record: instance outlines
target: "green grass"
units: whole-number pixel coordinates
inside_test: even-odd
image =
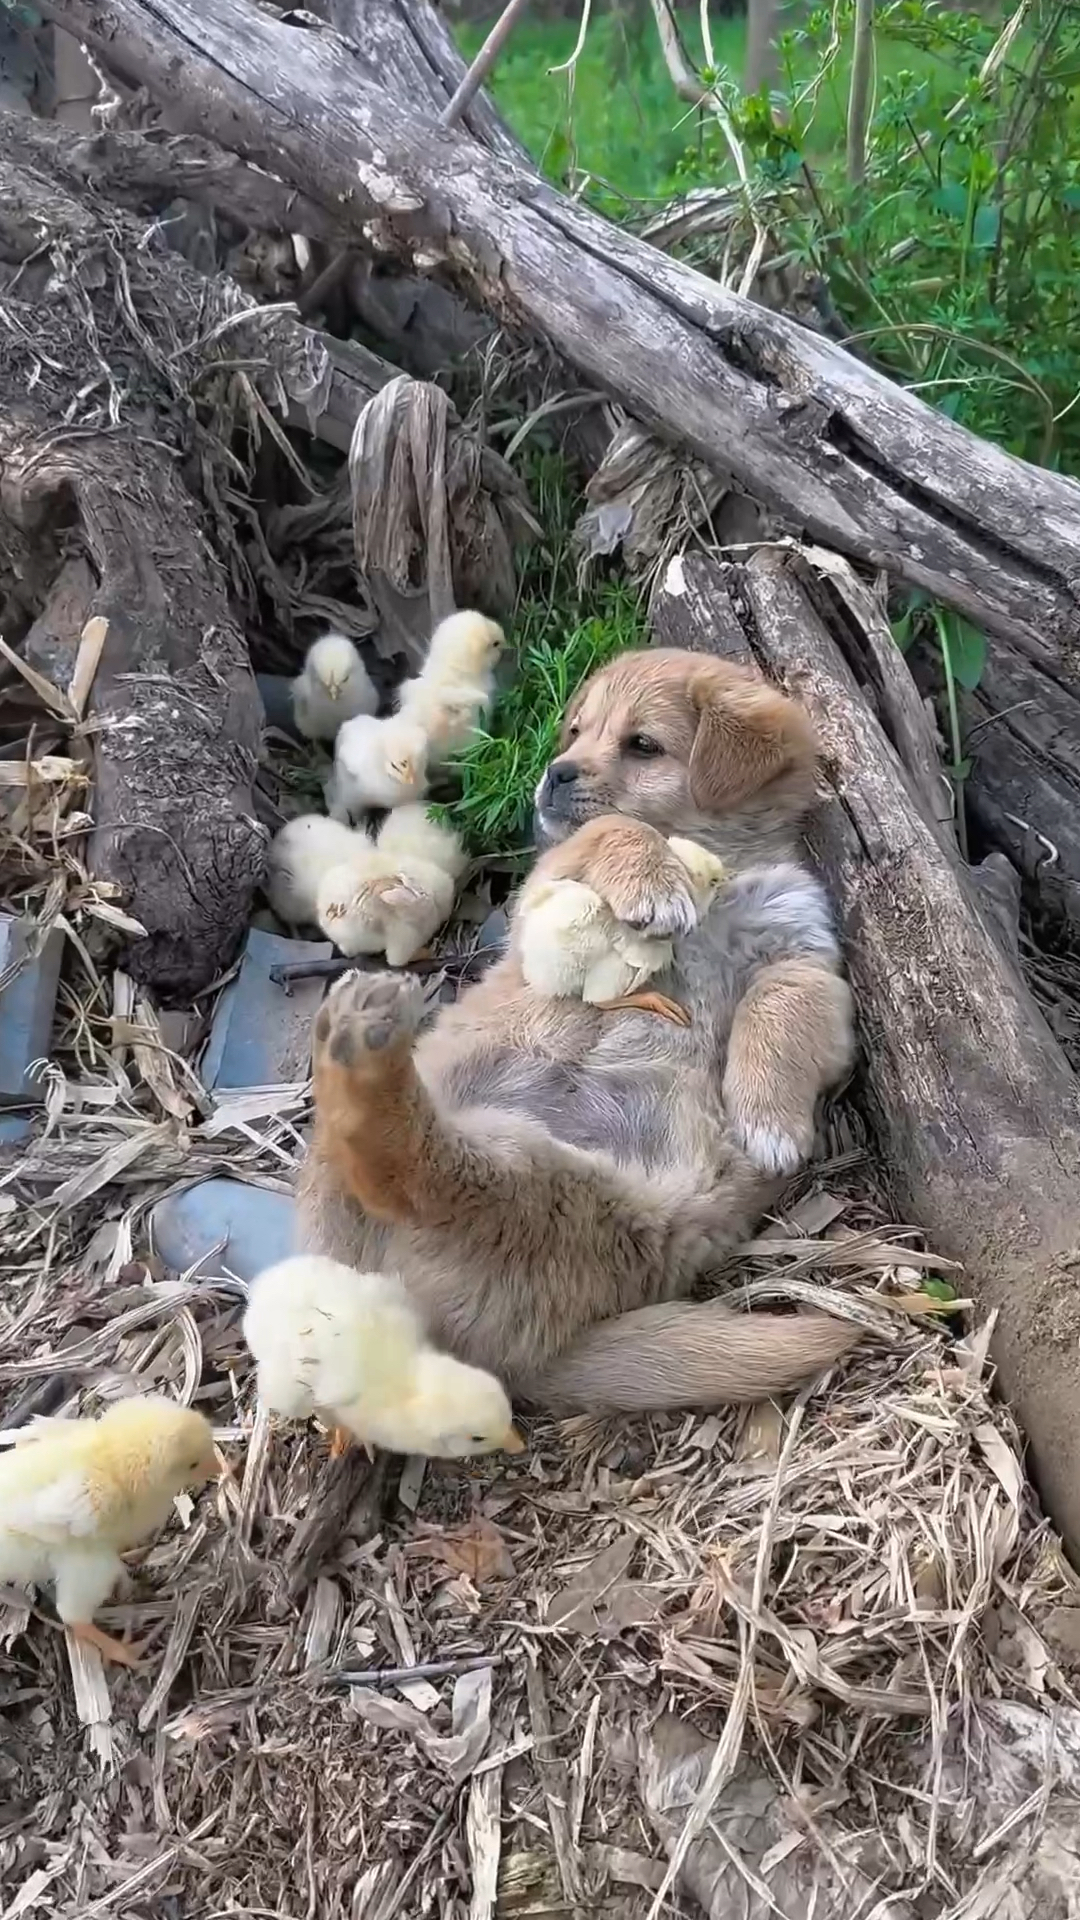
[[[574,691],[589,674],[622,651],[646,643],[645,621],[639,595],[624,581],[603,581],[594,592],[582,594],[578,588],[570,535],[580,505],[563,461],[552,453],[535,452],[528,461],[527,478],[547,536],[528,556],[512,628],[515,668],[513,680],[497,701],[489,730],[454,763],[461,782],[460,799],[439,810],[462,835],[471,854],[500,859],[521,851],[529,843],[534,793],[542,773],[557,750],[562,714]]]
[[[666,198],[678,185],[687,160],[699,143],[699,114],[675,95],[650,18],[646,35],[631,38],[620,15],[595,10],[583,51],[573,73],[551,74],[548,69],[569,59],[578,35],[577,20],[525,20],[517,28],[494,73],[490,88],[501,112],[551,179],[561,185],[571,172],[586,173],[618,194],[642,202]],[[804,126],[808,152],[842,152],[850,62],[846,44],[833,54],[813,103],[807,104]],[[806,8],[785,10],[780,23],[789,40],[780,85],[797,96],[823,67],[817,35],[802,31]],[[878,79],[903,69],[941,85],[956,90],[955,72],[948,57],[929,54],[897,34],[879,41]],[[741,81],[746,30],[742,19],[717,17],[711,27],[716,65]],[[696,11],[681,11],[679,18],[688,52],[697,61],[704,59]],[[492,23],[461,24],[456,36],[467,58],[475,53]]]

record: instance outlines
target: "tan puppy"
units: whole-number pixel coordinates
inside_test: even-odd
[[[742,1236],[812,1146],[816,1099],[851,1060],[851,1011],[826,895],[798,858],[798,825],[813,796],[817,759],[812,727],[803,712],[752,674],[687,652],[629,654],[592,678],[568,712],[562,750],[536,795],[541,833],[551,844],[534,871],[581,880],[597,891],[619,920],[675,942],[675,964],[657,982],[692,1015],[688,1028],[636,1011],[608,1013],[576,1001],[538,998],[524,983],[512,928],[508,954],[416,1039],[422,1000],[416,983],[387,976],[350,976],[331,991],[315,1027],[316,1134],[301,1188],[308,1244],[357,1266],[392,1265],[403,1277],[436,1337],[467,1361],[493,1369],[515,1392],[556,1407],[641,1409],[759,1398],[807,1378],[854,1343],[850,1325],[816,1316],[736,1316],[718,1300],[692,1306],[678,1298]],[[685,872],[663,836],[673,830],[711,848],[732,872],[722,900],[697,928]]]

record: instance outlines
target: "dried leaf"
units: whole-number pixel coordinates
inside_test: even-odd
[[[591,1561],[549,1603],[544,1624],[568,1632],[597,1633],[606,1619],[614,1590],[629,1567],[637,1544],[634,1536],[627,1534],[620,1537]]]
[[[459,1675],[454,1685],[450,1735],[439,1735],[426,1715],[408,1703],[363,1687],[350,1688],[350,1704],[366,1724],[383,1730],[402,1732],[412,1737],[430,1759],[450,1774],[456,1785],[468,1778],[485,1752],[491,1730],[492,1667],[488,1666]]]
[[[913,1910],[906,1902],[881,1896],[894,1872],[885,1845],[872,1834],[850,1835],[823,1820],[829,1847],[803,1845],[801,1831],[792,1829],[791,1809],[777,1784],[745,1760],[721,1789],[712,1806],[707,1830],[692,1841],[679,1878],[683,1889],[697,1900],[710,1920],[774,1920],[775,1915],[829,1914],[831,1920],[863,1920],[871,1910],[877,1920],[911,1920]],[[709,1773],[715,1746],[673,1715],[665,1713],[652,1729],[639,1736],[639,1781],[646,1812],[663,1846],[671,1854],[690,1810]]]
[[[512,1578],[516,1570],[504,1537],[494,1522],[478,1514],[468,1523],[460,1528],[430,1533],[408,1543],[406,1551],[409,1556],[428,1556],[438,1561],[453,1574],[463,1574],[478,1587],[492,1581]]]

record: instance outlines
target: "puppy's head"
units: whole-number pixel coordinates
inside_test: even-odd
[[[565,715],[560,754],[551,762],[536,792],[537,823],[542,840],[559,841],[595,816],[618,811],[666,831],[690,830],[696,822],[739,817],[769,826],[796,822],[813,801],[818,745],[806,712],[749,669],[688,651],[660,649],[625,654],[591,677],[578,692]]]

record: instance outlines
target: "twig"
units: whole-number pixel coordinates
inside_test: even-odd
[[[344,280],[357,256],[355,249],[347,247],[337,252],[311,283],[298,297],[296,303],[297,311],[302,319],[316,312],[324,303],[326,299]]]
[[[537,1652],[530,1648],[526,1651],[526,1684],[531,1727],[535,1743],[536,1766],[546,1803],[550,1830],[565,1901],[574,1912],[579,1911],[582,1893],[577,1853],[573,1843],[570,1821],[568,1784],[565,1764],[552,1751],[554,1740],[546,1692]]]
[[[862,188],[866,178],[868,134],[871,113],[874,54],[874,0],[855,0],[852,61],[850,79],[847,125],[847,172],[849,185],[857,190]]]
[[[668,0],[650,0],[666,66],[679,97],[700,108],[710,111],[717,121],[735,167],[745,205],[754,229],[754,241],[737,290],[741,296],[748,296],[767,248],[768,234],[757,213],[754,192],[742,147],[735,132],[731,117],[716,85],[706,85],[690,64],[682,44],[674,14]]]
[[[507,5],[484,42],[439,118],[438,125],[444,130],[449,130],[458,123],[481,88],[518,20],[527,10],[530,0],[509,0]]]
[[[436,1678],[476,1671],[501,1664],[503,1656],[496,1654],[479,1654],[390,1668],[366,1670],[338,1669],[327,1677],[336,1685],[376,1687],[399,1686],[412,1680]]]
[[[583,4],[578,33],[573,51],[567,60],[547,69],[549,76],[555,76],[566,72],[575,73],[578,62],[584,49],[591,17],[592,0],[583,0]]]

